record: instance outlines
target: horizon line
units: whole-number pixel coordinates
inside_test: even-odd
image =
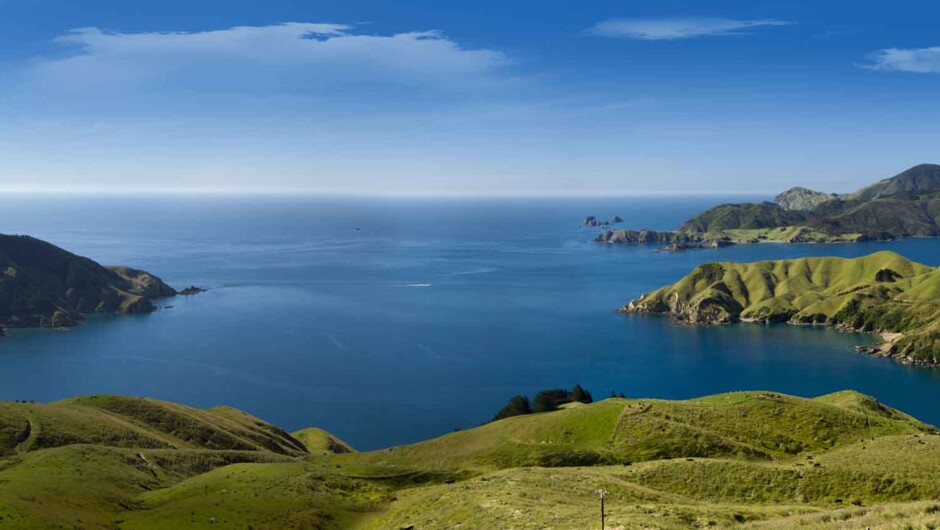
[[[534,190],[519,190],[492,192],[482,191],[414,191],[368,190],[288,188],[272,190],[245,188],[104,188],[99,189],[84,187],[0,187],[0,196],[129,196],[152,195],[158,196],[251,197],[275,197],[288,196],[297,197],[402,198],[510,198],[645,197],[714,197],[775,195],[780,192],[750,190],[742,191],[728,191],[696,190],[677,192],[650,190],[597,190],[583,191],[561,190],[556,191]]]

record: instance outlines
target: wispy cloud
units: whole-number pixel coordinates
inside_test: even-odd
[[[459,85],[486,77],[510,61],[502,52],[488,49],[467,49],[438,31],[421,31],[382,35],[363,34],[347,24],[286,23],[277,25],[254,27],[236,27],[214,31],[186,32],[115,33],[96,28],[76,29],[56,40],[74,53],[64,58],[41,58],[35,61],[27,74],[30,81],[58,89],[109,89],[132,86],[156,89],[304,92],[337,85],[394,83]]]
[[[791,24],[790,22],[774,19],[739,20],[720,17],[666,17],[664,18],[616,18],[601,22],[588,29],[589,33],[606,37],[627,38],[646,40],[676,40],[707,36],[744,34],[741,30],[764,26],[779,26]]]
[[[904,49],[898,48],[890,48],[879,50],[868,55],[867,58],[870,62],[861,66],[872,70],[893,71],[916,73],[940,73],[940,47]]]

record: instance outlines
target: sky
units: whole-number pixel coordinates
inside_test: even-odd
[[[712,193],[773,193],[796,185],[844,193],[921,163],[940,162],[940,3],[897,0],[889,3],[835,1],[555,2],[489,0],[433,2],[374,0],[317,1],[161,0],[0,0],[0,192],[116,192],[329,193],[383,195],[562,195]]]

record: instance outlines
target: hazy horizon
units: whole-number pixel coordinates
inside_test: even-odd
[[[481,192],[416,192],[385,190],[365,191],[343,190],[287,189],[204,189],[182,188],[161,189],[157,188],[98,188],[94,187],[72,188],[39,187],[35,188],[5,188],[0,185],[0,196],[62,197],[75,196],[133,196],[150,195],[154,196],[221,197],[299,197],[396,198],[486,199],[541,198],[594,198],[691,197],[752,197],[766,196],[771,197],[780,192],[744,191],[682,191],[668,192],[619,190],[576,192],[561,190],[542,192],[527,190],[491,193]]]

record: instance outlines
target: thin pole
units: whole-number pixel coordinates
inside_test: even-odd
[[[600,497],[601,521],[601,530],[605,530],[606,526],[605,525],[605,497],[608,492],[603,489],[599,489],[595,491]]]

